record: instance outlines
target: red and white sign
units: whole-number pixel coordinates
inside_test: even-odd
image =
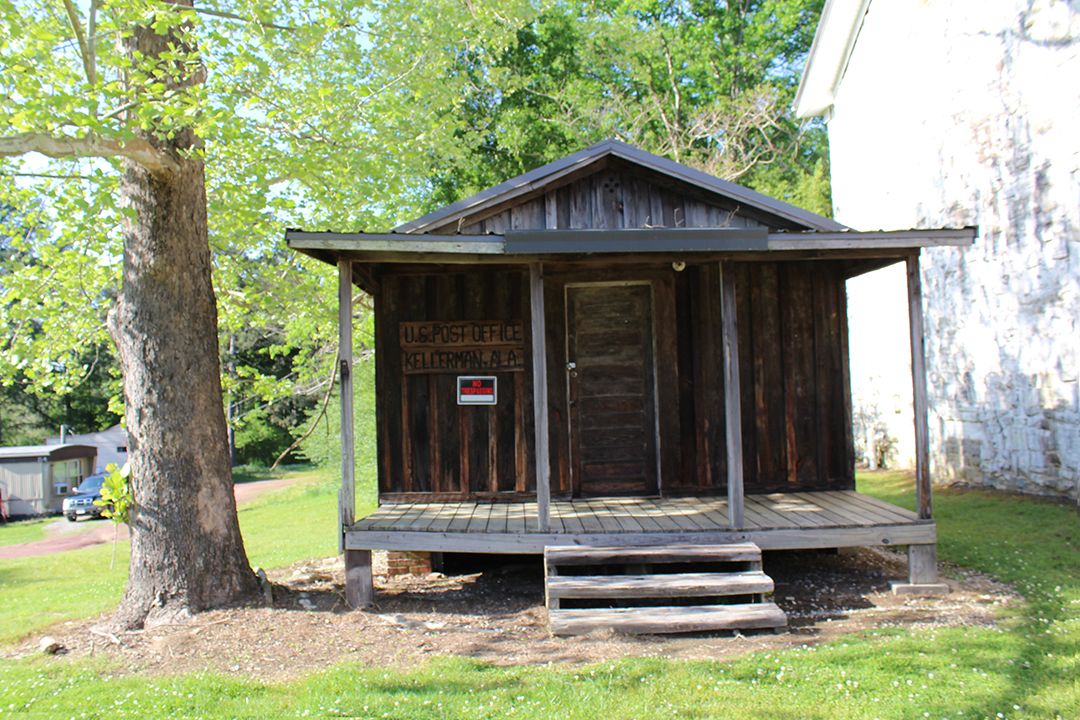
[[[497,382],[495,376],[457,376],[457,405],[497,405]]]

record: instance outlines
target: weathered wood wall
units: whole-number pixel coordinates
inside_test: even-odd
[[[802,489],[854,489],[854,469],[847,360],[845,285],[838,267],[826,261],[745,264],[736,265],[745,484],[748,493]]]
[[[609,167],[578,178],[571,177],[560,187],[517,200],[512,206],[491,208],[476,216],[439,228],[434,232],[472,234],[501,233],[508,229],[530,229],[637,228],[649,226],[676,227],[756,227],[769,225],[768,219],[749,210],[676,184],[659,175],[613,163]]]
[[[522,270],[458,271],[445,267],[432,275],[382,272],[377,303],[380,487],[383,493],[438,493],[447,500],[454,496],[505,496],[533,492],[531,362],[526,356],[524,372],[498,372],[499,404],[494,407],[457,407],[454,381],[457,374],[403,374],[398,323],[419,320],[523,320],[527,345],[531,342],[526,275]],[[848,391],[844,284],[839,268],[825,261],[740,263],[735,265],[742,397],[744,480],[747,493],[805,489],[845,489],[853,487],[853,454]],[[714,264],[691,265],[678,274],[668,266],[586,270],[581,267],[549,266],[545,279],[553,494],[565,496],[577,490],[572,485],[567,370],[566,285],[589,281],[647,280],[652,287],[661,478],[661,493],[694,494],[725,491],[724,392],[720,362],[719,268]]]
[[[422,493],[433,498],[511,498],[534,493],[532,364],[527,353],[522,371],[487,373],[498,376],[499,404],[493,407],[457,407],[454,382],[457,374],[404,374],[398,333],[400,322],[428,320],[522,320],[525,349],[531,346],[527,270],[523,267],[476,268],[386,265],[371,268],[380,285],[376,301],[378,424],[380,455],[380,491],[387,500]],[[800,262],[747,262],[736,265],[745,488],[748,493],[790,490],[854,488],[848,376],[844,279],[837,264],[819,260]],[[655,346],[660,490],[664,494],[724,493],[726,487],[718,264],[689,263],[683,272],[675,272],[668,257],[645,266],[605,266],[602,259],[545,265],[545,308],[552,495],[573,495],[569,425],[566,285],[584,282],[648,281],[651,285],[653,340]],[[567,178],[565,185],[441,230],[471,233],[501,232],[508,228],[571,228],[760,226],[765,220],[648,176],[615,165],[583,177]]]
[[[466,372],[406,374],[403,369],[399,330],[401,322],[425,320],[524,320],[525,348],[530,342],[527,272],[505,268],[479,272],[434,271],[430,274],[400,273],[385,269],[380,274],[380,287],[376,303],[376,361],[381,493],[436,493],[444,497],[472,495],[517,494],[535,491],[535,479],[531,461],[532,447],[531,365],[527,355],[522,372]],[[455,377],[469,374],[492,374],[497,377],[499,402],[494,406],[457,406]]]

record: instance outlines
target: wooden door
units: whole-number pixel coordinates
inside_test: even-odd
[[[653,342],[653,308],[651,283],[634,283],[566,285],[567,326],[567,371],[570,424],[571,466],[574,494],[578,496],[652,495],[657,493],[656,393]]]

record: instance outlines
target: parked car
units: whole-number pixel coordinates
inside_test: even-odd
[[[63,500],[62,511],[69,521],[74,522],[79,516],[100,517],[104,508],[98,505],[93,501],[101,499],[101,490],[105,477],[104,473],[89,476],[75,489],[71,495]]]

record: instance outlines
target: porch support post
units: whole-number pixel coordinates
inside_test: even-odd
[[[538,523],[539,532],[549,532],[550,474],[547,370],[545,337],[546,333],[542,263],[533,263],[529,267],[532,352],[534,425],[535,439],[535,465]]]
[[[352,260],[338,260],[338,366],[339,388],[341,395],[341,488],[338,492],[338,552],[345,552],[345,533],[352,525],[355,502],[353,475],[355,464],[352,431]]]
[[[907,256],[906,261],[914,415],[917,511],[920,519],[929,521],[932,517],[931,494],[931,482],[929,468],[929,442],[924,327],[919,256],[917,252]],[[948,585],[939,582],[936,555],[936,544],[914,544],[908,546],[908,578],[906,583],[892,583],[893,592],[897,594],[928,595],[942,595],[949,591]]]
[[[741,529],[745,526],[744,511],[743,461],[741,427],[741,412],[735,282],[733,264],[729,261],[720,262],[721,296],[722,354],[723,358],[726,443],[727,492],[729,524],[732,529]]]
[[[344,551],[344,533],[353,525],[355,504],[354,483],[355,458],[354,453],[354,427],[352,371],[353,361],[353,339],[352,328],[353,304],[352,261],[345,259],[338,259],[339,346],[338,351],[339,359],[341,426],[341,468],[342,480],[339,495],[339,551]]]
[[[355,463],[353,389],[353,269],[351,260],[339,259],[338,264],[339,346],[338,350],[339,360],[341,423],[341,466],[342,482],[339,494],[339,551],[344,552],[346,604],[351,608],[364,608],[372,605],[374,596],[371,551],[362,549],[345,549],[345,534],[354,523],[355,515]]]
[[[920,519],[932,519],[931,484],[929,466],[929,443],[924,326],[919,258],[918,254],[908,255],[906,260],[913,398],[915,445],[917,510]]]
[[[346,604],[353,609],[367,608],[373,605],[374,595],[372,565],[372,554],[370,550],[353,550],[345,549],[344,554],[345,558],[345,590]]]

